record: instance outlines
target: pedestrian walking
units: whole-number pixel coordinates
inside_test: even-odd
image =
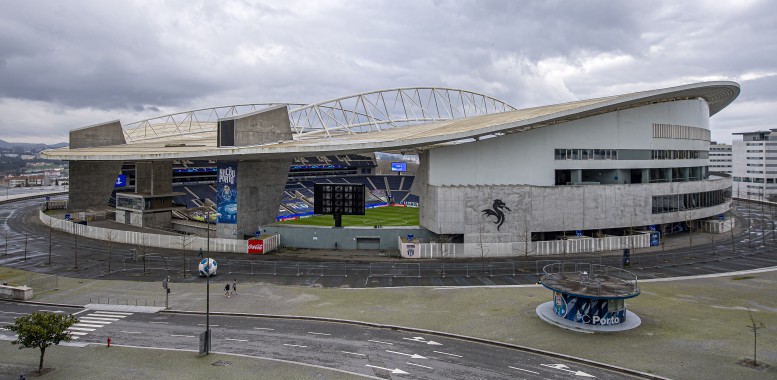
[[[228,282],[225,286],[225,296],[228,297],[230,296],[230,285]]]
[[[237,284],[236,279],[234,279],[232,285],[232,294],[237,295]]]
[[[198,258],[203,258],[203,253],[202,248],[199,249]]]

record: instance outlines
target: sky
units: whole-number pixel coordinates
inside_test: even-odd
[[[725,80],[739,82],[742,91],[737,101],[710,119],[713,141],[731,142],[731,133],[776,128],[773,115],[777,107],[777,1],[469,1],[465,0],[239,1],[86,1],[0,1],[0,138],[10,142],[66,143],[69,130],[118,119],[125,125],[139,120],[187,110],[235,104],[283,102],[311,103],[383,88],[430,86],[460,88],[489,95],[518,108],[532,107],[699,82]]]

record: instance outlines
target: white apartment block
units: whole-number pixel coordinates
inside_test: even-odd
[[[714,172],[723,173],[731,175],[732,173],[732,145],[728,144],[720,144],[714,141],[710,143],[709,152],[709,171]]]
[[[732,154],[733,196],[737,197],[772,200],[777,200],[777,128],[769,131],[762,131],[735,133],[737,135],[742,135],[742,140],[735,140],[732,144]]]

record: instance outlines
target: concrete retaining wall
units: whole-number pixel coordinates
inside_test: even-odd
[[[18,300],[31,300],[33,297],[33,289],[29,287],[25,286],[18,286],[0,285],[0,298]]]
[[[111,240],[117,243],[137,245],[173,249],[182,249],[196,251],[200,249],[207,250],[208,244],[208,239],[189,235],[163,235],[111,229],[78,224],[49,216],[40,209],[39,218],[45,225],[64,232],[93,239],[106,241]],[[210,237],[210,251],[238,253],[247,253],[247,242],[243,240],[216,238]]]

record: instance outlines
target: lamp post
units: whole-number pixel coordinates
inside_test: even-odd
[[[208,355],[210,350],[211,337],[211,333],[209,321],[209,303],[210,299],[209,294],[210,294],[209,290],[210,268],[210,243],[210,218],[211,212],[209,209],[206,213],[207,239],[207,257],[205,257],[207,270],[206,283],[206,329],[205,350],[205,354]],[[217,217],[221,215],[217,213],[213,215]]]

